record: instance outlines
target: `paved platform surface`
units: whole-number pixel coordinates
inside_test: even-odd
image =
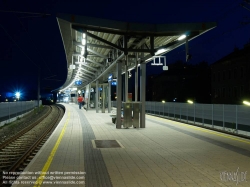
[[[100,186],[115,187],[139,187],[188,186],[192,187],[199,186],[250,186],[250,141],[245,139],[172,121],[152,116],[146,116],[146,128],[140,129],[131,128],[127,129],[116,129],[112,121],[109,113],[97,113],[93,110],[86,111],[79,109],[77,105],[73,104],[64,104],[66,107],[66,113],[53,135],[42,148],[39,153],[26,168],[25,172],[36,172],[40,171],[53,172],[38,175],[25,173],[20,176],[27,176],[32,175],[36,176],[36,180],[32,180],[39,182],[38,178],[41,178],[40,182],[53,182],[72,181],[72,184],[42,184],[41,186],[59,186],[72,187],[77,186],[96,187]],[[122,146],[119,148],[95,148],[94,140],[116,140]],[[78,177],[78,179],[67,180],[52,178],[58,176]],[[40,185],[19,185],[12,186],[38,186]],[[86,184],[73,184],[73,182],[83,182]],[[19,182],[24,181],[24,179],[20,179]],[[71,172],[80,172],[78,174]]]

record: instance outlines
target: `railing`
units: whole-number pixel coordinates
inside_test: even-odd
[[[8,123],[14,120],[19,116],[37,107],[37,101],[35,100],[33,101],[27,101],[9,102],[1,102],[0,105],[0,126],[3,125],[5,124],[3,123]],[[39,104],[40,106],[41,104],[41,100]]]
[[[178,103],[168,102],[164,103],[160,102],[152,102],[148,101],[145,103],[146,107],[146,113],[154,115],[183,122],[183,123],[187,123],[206,127],[243,135],[250,137],[250,107],[245,105],[237,105],[215,104],[200,104],[196,103],[192,104],[186,103]],[[113,101],[111,106],[116,107],[116,101]]]

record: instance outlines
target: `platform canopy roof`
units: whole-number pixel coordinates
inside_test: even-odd
[[[97,80],[101,83],[107,82],[110,74],[116,77],[116,63],[121,62],[122,64],[122,72],[125,72],[125,66],[126,58],[128,58],[128,70],[132,69],[138,64],[149,62],[153,56],[160,56],[168,52],[185,43],[186,39],[181,40],[180,37],[184,34],[189,41],[215,27],[216,27],[216,22],[196,23],[182,23],[160,24],[152,24],[125,22],[104,19],[66,14],[58,14],[57,19],[62,38],[68,65],[68,73],[66,81],[60,90],[64,90],[71,87],[76,87],[75,81],[79,80],[83,82],[79,87],[81,88]]]

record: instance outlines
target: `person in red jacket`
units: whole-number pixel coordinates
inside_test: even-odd
[[[84,104],[84,96],[83,98],[80,94],[78,98],[79,109],[81,109],[81,108]]]

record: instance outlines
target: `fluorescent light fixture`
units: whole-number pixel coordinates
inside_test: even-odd
[[[193,104],[193,101],[189,100],[187,100],[188,103]]]
[[[136,67],[134,66],[131,68],[127,70],[130,71],[134,69]]]
[[[153,59],[151,58],[150,58],[145,61],[147,62],[151,60]],[[140,64],[137,65],[140,66]]]
[[[160,49],[154,54],[156,55],[166,52],[168,49]]]
[[[86,43],[86,39],[84,37],[82,40],[82,45],[84,45],[85,47]]]
[[[86,38],[86,33],[83,33],[82,37],[83,35],[83,38]]]
[[[84,55],[85,51],[84,49],[82,50],[81,51],[81,55]]]
[[[70,67],[70,69],[75,69],[75,65],[71,64]]]
[[[176,40],[182,40],[187,37],[185,36],[187,35],[182,35]]]
[[[131,72],[129,70],[128,78],[131,78],[132,76]]]
[[[243,104],[250,106],[250,102],[246,101],[243,101]]]

